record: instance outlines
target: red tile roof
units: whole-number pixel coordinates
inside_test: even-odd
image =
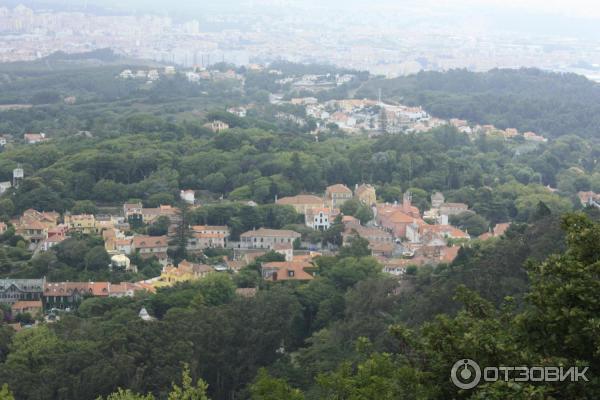
[[[323,199],[314,195],[296,195],[298,196],[285,197],[281,198],[276,201],[277,204],[287,205],[310,204],[319,204],[319,205],[323,204]]]
[[[311,264],[303,261],[286,261],[282,262],[271,262],[262,264],[264,269],[274,269],[277,271],[271,276],[271,280],[275,281],[288,280],[310,280],[314,279],[313,275],[305,271],[305,268],[313,267]]]
[[[145,236],[139,235],[141,236],[134,236],[133,238],[132,245],[137,249],[145,248],[168,247],[168,240],[167,236],[158,236],[154,237],[150,236]]]
[[[290,230],[282,230],[261,228],[259,229],[245,232],[240,235],[242,237],[293,237],[298,238],[302,235],[294,231]]]
[[[329,186],[326,188],[326,192],[329,193],[343,193],[352,194],[352,192],[346,185],[340,184],[336,184]]]

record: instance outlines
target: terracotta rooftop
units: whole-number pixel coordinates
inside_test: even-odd
[[[136,249],[145,248],[164,247],[168,247],[168,238],[165,236],[158,236],[154,237],[150,236],[143,236],[134,236],[132,244]]]
[[[305,268],[313,267],[311,264],[303,261],[290,261],[292,262],[285,261],[283,262],[274,262],[264,263],[262,266],[263,269],[267,269],[276,270],[276,276],[275,274],[271,276],[271,280],[275,281],[288,280],[310,280],[314,279],[313,275],[305,271]]]
[[[329,193],[345,193],[352,194],[352,192],[346,185],[340,184],[336,184],[329,186],[326,188],[326,192]]]
[[[323,199],[317,196],[313,195],[303,194],[305,195],[300,195],[288,197],[281,198],[276,201],[277,204],[287,205],[306,204],[323,204]]]
[[[242,237],[293,237],[298,238],[302,235],[294,231],[290,230],[282,230],[261,228],[259,229],[245,232],[240,235]]]

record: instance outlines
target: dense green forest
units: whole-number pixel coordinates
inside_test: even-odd
[[[600,85],[576,74],[561,74],[541,71],[536,69],[495,69],[484,73],[478,73],[465,70],[452,70],[445,72],[422,72],[409,76],[386,80],[379,79],[371,80],[358,91],[357,97],[377,98],[377,90],[382,87],[383,98],[409,104],[422,106],[433,115],[442,118],[457,118],[466,119],[472,123],[492,124],[501,129],[516,128],[523,132],[531,131],[550,137],[572,134],[594,138],[600,137]]]
[[[14,135],[0,153],[0,181],[11,180],[12,169],[20,165],[26,170],[24,182],[0,197],[0,217],[6,222],[28,208],[93,213],[119,208],[124,201],[141,200],[146,207],[178,203],[179,189],[194,189],[202,206],[185,212],[186,223],[228,225],[233,239],[255,227],[294,228],[308,240],[339,243],[339,232],[308,233],[293,208],[273,204],[276,198],[306,192],[321,193],[328,184],[372,183],[383,202],[399,201],[408,189],[421,212],[429,208],[432,191],[443,191],[448,202],[465,202],[477,215],[458,216],[451,222],[479,233],[499,222],[514,222],[502,237],[466,244],[452,263],[408,269],[403,279],[384,274],[363,240],[356,240],[337,255],[316,258],[316,278],[307,283],[263,281],[259,271],[261,261],[281,260],[281,255],[268,253],[235,274],[222,273],[131,298],[88,298],[58,322],[16,332],[5,323],[0,324],[0,383],[7,383],[0,398],[32,399],[164,399],[263,400],[296,399],[502,399],[599,398],[600,392],[598,349],[600,218],[597,209],[581,209],[577,191],[600,190],[600,171],[595,134],[594,87],[580,78],[523,70],[472,74],[461,70],[443,74],[426,73],[385,83],[388,97],[423,105],[431,113],[536,131],[557,138],[537,144],[486,136],[469,137],[446,125],[426,133],[369,137],[347,135],[332,127],[315,138],[310,129],[273,118],[278,111],[303,114],[296,106],[269,104],[269,92],[290,90],[269,73],[235,69],[245,80],[189,82],[179,75],[150,84],[115,78],[123,68],[136,68],[136,63],[121,64],[109,54],[99,53],[95,64],[76,67],[78,61],[57,55],[44,62],[0,66],[0,104],[33,104],[29,109],[0,111],[0,132]],[[11,227],[0,238],[0,277],[47,277],[51,280],[137,280],[158,275],[160,264],[135,259],[139,273],[109,271],[99,237],[80,235],[64,241],[50,251],[32,254]],[[458,390],[448,378],[454,361],[467,357],[486,365],[542,365],[589,366],[590,383],[486,383],[471,391]],[[347,73],[327,66],[274,65],[284,74]],[[357,82],[318,94],[320,99],[344,97],[359,86]],[[380,83],[357,71],[362,84],[357,96],[370,95]],[[51,140],[37,144],[24,144],[22,133],[45,131]],[[231,128],[216,134],[202,125],[216,119],[227,122]],[[226,107],[252,104],[245,119],[226,112]],[[168,228],[159,222],[139,229],[141,233],[161,235]],[[575,90],[580,90],[590,113],[582,120]],[[258,288],[255,298],[236,295],[236,288]],[[144,306],[156,320],[143,322],[137,315]],[[579,121],[568,129],[555,121],[563,116],[565,121]],[[66,95],[78,98],[73,105],[63,102]],[[207,256],[218,260],[223,254],[215,251]],[[549,115],[558,100],[564,103]]]

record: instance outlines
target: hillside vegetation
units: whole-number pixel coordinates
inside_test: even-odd
[[[412,105],[420,105],[433,115],[442,118],[459,118],[482,124],[492,124],[501,129],[516,128],[522,131],[533,131],[544,136],[555,137],[570,134],[574,134],[584,137],[600,138],[600,85],[576,74],[563,74],[546,72],[535,69],[496,69],[483,73],[478,73],[465,70],[451,70],[447,72],[422,72],[414,75],[392,79],[379,79],[368,81],[356,95],[357,98],[368,97],[377,99],[377,90],[381,87],[384,99],[397,101]]]

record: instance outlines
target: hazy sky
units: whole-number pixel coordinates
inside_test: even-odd
[[[298,8],[305,9],[309,8],[333,10],[333,12],[361,12],[387,10],[394,10],[402,17],[404,11],[433,16],[447,14],[491,18],[498,16],[498,24],[504,24],[506,19],[517,18],[522,20],[521,25],[526,26],[528,19],[538,19],[532,23],[540,25],[540,18],[550,17],[548,31],[555,27],[562,29],[567,25],[577,28],[579,21],[589,22],[594,21],[599,22],[597,33],[600,39],[600,0],[0,0],[0,4],[14,5],[20,3],[30,6],[40,6],[50,8],[63,8],[80,9],[88,5],[88,9],[97,6],[111,10],[142,13],[150,12],[172,15],[170,16],[194,18],[216,10],[230,13],[243,12],[247,10],[282,13]]]
[[[600,2],[596,0],[572,0],[568,1],[562,0],[464,0],[459,2],[468,5],[477,5],[482,6],[500,7],[517,11],[521,10],[543,14],[554,14],[572,17],[593,18],[600,18]],[[441,1],[436,2],[442,4],[449,2]]]

